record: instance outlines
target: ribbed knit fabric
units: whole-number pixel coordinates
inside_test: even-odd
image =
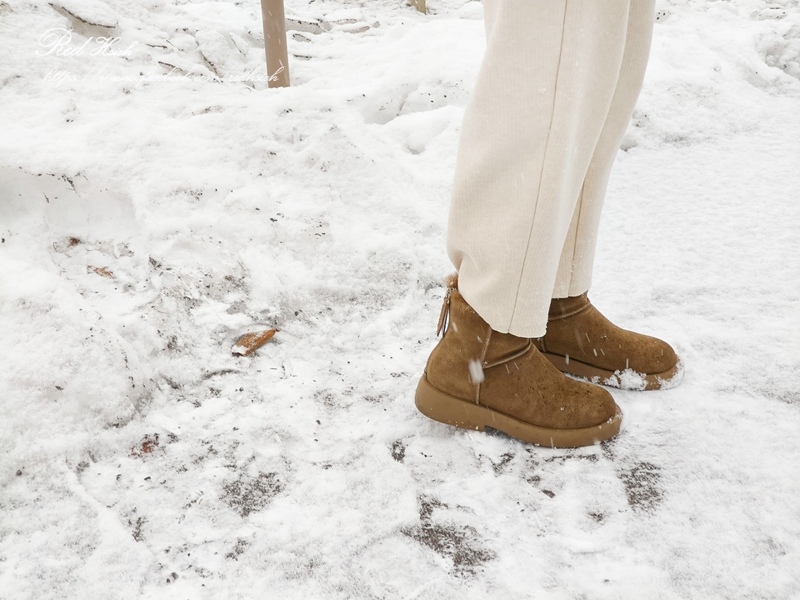
[[[459,273],[459,289],[463,297],[494,330],[522,337],[541,337],[545,332],[550,298],[580,295],[589,288],[598,223],[609,172],[637,99],[648,58],[655,0],[484,0],[487,47],[476,85],[464,117],[456,167],[448,234],[448,252]]]

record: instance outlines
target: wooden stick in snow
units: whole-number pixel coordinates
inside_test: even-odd
[[[426,7],[427,1],[425,0],[410,0],[410,4],[416,8],[420,12],[427,15],[427,5]]]
[[[264,35],[268,82],[268,87],[285,87],[290,85],[284,4],[284,0],[261,0],[262,14],[262,22]]]

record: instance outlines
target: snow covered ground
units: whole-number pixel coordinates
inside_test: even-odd
[[[648,79],[610,183],[592,294],[595,305],[620,324],[662,336],[676,346],[688,368],[683,385],[671,391],[613,393],[626,414],[622,434],[610,444],[572,451],[543,450],[504,437],[457,430],[424,419],[413,407],[413,391],[431,347],[448,265],[444,250],[444,230],[460,123],[484,47],[481,4],[470,0],[430,0],[431,15],[418,14],[398,0],[287,0],[293,88],[266,90],[258,1],[3,0],[0,11],[0,598],[326,598],[442,599],[485,598],[800,598],[800,22],[798,0],[661,1]],[[274,327],[280,332],[252,357],[235,357],[230,350],[239,334]],[[101,52],[98,35],[121,40]]]

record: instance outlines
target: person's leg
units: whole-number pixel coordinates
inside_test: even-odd
[[[546,334],[536,341],[537,346],[553,364],[563,372],[584,377],[618,387],[633,389],[659,389],[679,383],[682,370],[677,356],[669,345],[658,339],[621,329],[606,319],[591,303],[586,294],[591,284],[594,255],[601,212],[610,172],[639,94],[648,61],[654,17],[654,0],[636,0],[631,3],[623,59],[617,86],[606,121],[590,162],[562,251],[552,295]]]
[[[459,273],[459,289],[470,306],[497,331],[524,337],[543,336],[560,257],[585,177],[603,130],[618,83],[624,50],[631,0],[484,0],[487,36],[487,49],[474,91],[464,117],[458,155],[448,231],[448,252]]]
[[[432,352],[417,389],[416,405],[423,414],[445,423],[471,429],[496,428],[522,440],[550,446],[580,446],[612,438],[619,430],[622,415],[608,391],[566,377],[536,348],[531,337],[543,334],[560,255],[590,161],[599,140],[617,85],[625,44],[629,5],[631,0],[486,0],[487,51],[462,127],[449,224],[448,249],[459,275],[449,282],[439,325],[444,337]]]
[[[623,137],[627,129],[641,89],[649,56],[654,18],[655,0],[636,0],[631,3],[625,45],[620,74],[605,124],[591,159],[562,252],[552,298],[563,298],[577,296],[586,292],[590,288],[598,228],[609,176]]]

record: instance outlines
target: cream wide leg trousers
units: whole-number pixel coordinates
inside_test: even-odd
[[[654,17],[654,0],[484,0],[487,46],[477,83],[465,112],[459,145],[448,230],[447,251],[459,274],[459,289],[465,299],[494,330],[523,337],[539,337],[545,334],[550,299],[581,295],[590,287],[598,225],[609,174],[641,88],[649,53]]]

